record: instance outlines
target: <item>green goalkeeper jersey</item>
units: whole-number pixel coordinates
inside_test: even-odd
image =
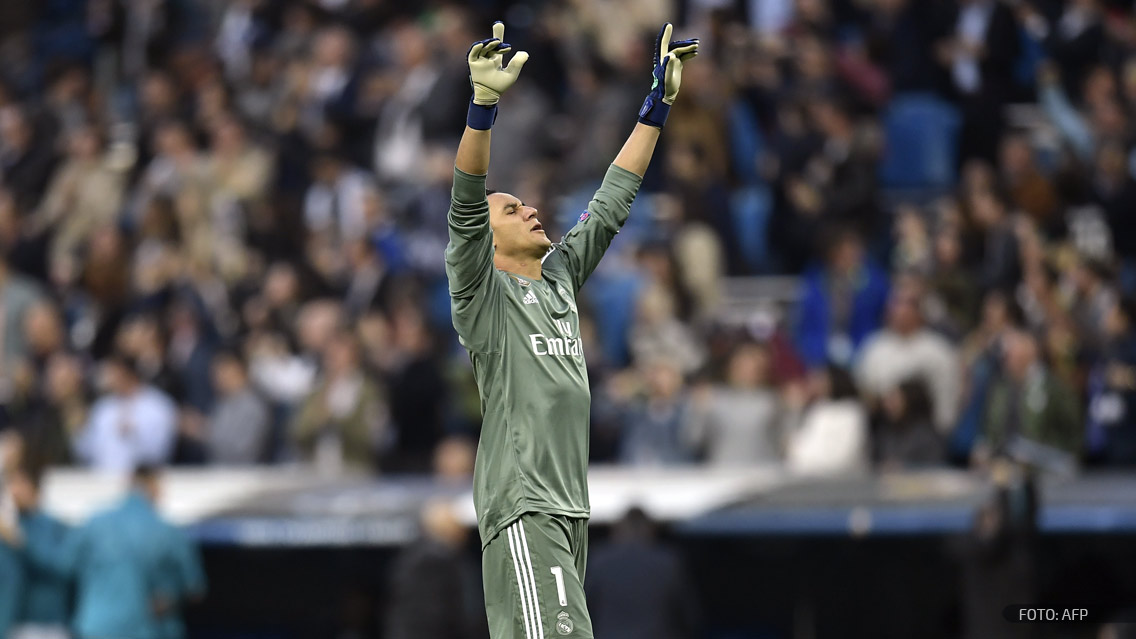
[[[455,169],[451,206],[448,216],[449,240],[445,255],[453,323],[461,342],[470,354],[480,395],[483,421],[474,474],[474,499],[483,547],[513,520],[527,511],[586,518],[590,511],[587,486],[590,395],[575,297],[626,219],[642,178],[613,164],[580,221],[542,259],[542,278],[535,280],[495,269],[485,179]]]

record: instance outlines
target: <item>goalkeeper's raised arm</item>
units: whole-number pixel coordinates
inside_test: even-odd
[[[467,58],[473,92],[468,111],[466,127],[460,142],[455,162],[454,182],[448,219],[449,241],[445,255],[445,260],[455,327],[465,343],[470,346],[491,337],[487,328],[489,321],[481,322],[481,330],[477,330],[475,320],[487,311],[485,301],[491,294],[495,247],[485,183],[490,158],[491,128],[497,113],[497,104],[502,93],[514,84],[528,56],[525,52],[517,52],[507,66],[503,58],[512,49],[504,40],[504,23],[498,22],[493,25],[493,37],[476,42],[471,46]]]
[[[680,88],[683,64],[698,55],[699,39],[693,39],[671,42],[673,26],[667,22],[658,35],[654,51],[651,89],[640,110],[638,123],[616,158],[613,164],[640,177],[644,176],[660,132],[663,127]]]
[[[661,131],[679,91],[684,63],[697,56],[699,44],[697,39],[671,41],[673,26],[667,22],[659,32],[654,50],[651,88],[638,114],[638,122],[613,162],[587,210],[545,261],[546,268],[563,262],[571,276],[576,289],[580,288],[597,265],[613,239],[628,217],[630,208],[652,156]]]

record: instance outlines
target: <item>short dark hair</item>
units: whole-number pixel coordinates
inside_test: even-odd
[[[132,474],[132,482],[136,484],[156,480],[160,473],[160,469],[156,464],[141,463],[134,467]]]
[[[247,372],[247,366],[244,357],[239,348],[232,346],[225,346],[215,351],[211,361],[215,364],[223,361],[227,361],[235,363],[243,370]]]
[[[851,399],[859,397],[855,382],[848,369],[833,363],[829,363],[826,367],[827,375],[829,379],[830,389],[830,400],[836,400]]]
[[[1136,323],[1136,297],[1130,296],[1124,296],[1117,302],[1119,311],[1130,324]]]
[[[615,525],[613,533],[618,537],[628,540],[649,540],[655,537],[657,533],[656,523],[645,511],[642,507],[637,505],[631,507]]]
[[[1084,258],[1084,267],[1098,279],[1107,282],[1112,281],[1115,277],[1115,272],[1114,265],[1106,259],[1095,257]]]
[[[107,357],[107,362],[120,367],[128,372],[128,374],[137,379],[142,379],[142,375],[138,367],[138,363],[135,357],[126,353],[120,351],[116,351]]]
[[[25,460],[16,465],[14,472],[22,476],[28,480],[37,491],[40,489],[45,469],[45,465],[38,460]]]

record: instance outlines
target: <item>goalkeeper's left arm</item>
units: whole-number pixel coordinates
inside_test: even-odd
[[[639,113],[639,120],[609,169],[587,210],[546,260],[546,268],[563,259],[572,274],[576,290],[580,288],[599,262],[614,236],[626,221],[633,201],[652,156],[662,128],[679,91],[683,64],[697,55],[699,43],[697,39],[671,42],[672,25],[668,22],[660,31],[656,45],[651,89]]]
[[[665,23],[658,36],[655,49],[652,87],[639,113],[639,121],[612,164],[639,176],[643,176],[653,154],[658,138],[680,89],[683,64],[698,55],[699,39],[693,39],[671,42],[672,23]]]

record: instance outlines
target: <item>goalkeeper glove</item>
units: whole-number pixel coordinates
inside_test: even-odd
[[[506,67],[503,63],[505,53],[511,50],[511,45],[503,42],[504,32],[504,24],[500,21],[493,24],[493,37],[473,43],[467,56],[473,93],[466,123],[473,129],[484,130],[491,128],[496,116],[496,106],[502,93],[515,83],[522,68],[529,56],[525,51],[517,52]]]
[[[699,40],[693,39],[670,42],[673,28],[671,23],[665,23],[657,39],[654,57],[653,82],[651,90],[639,112],[639,122],[658,128],[664,127],[671,106],[676,98],[680,87],[683,64],[696,56],[698,52]]]

